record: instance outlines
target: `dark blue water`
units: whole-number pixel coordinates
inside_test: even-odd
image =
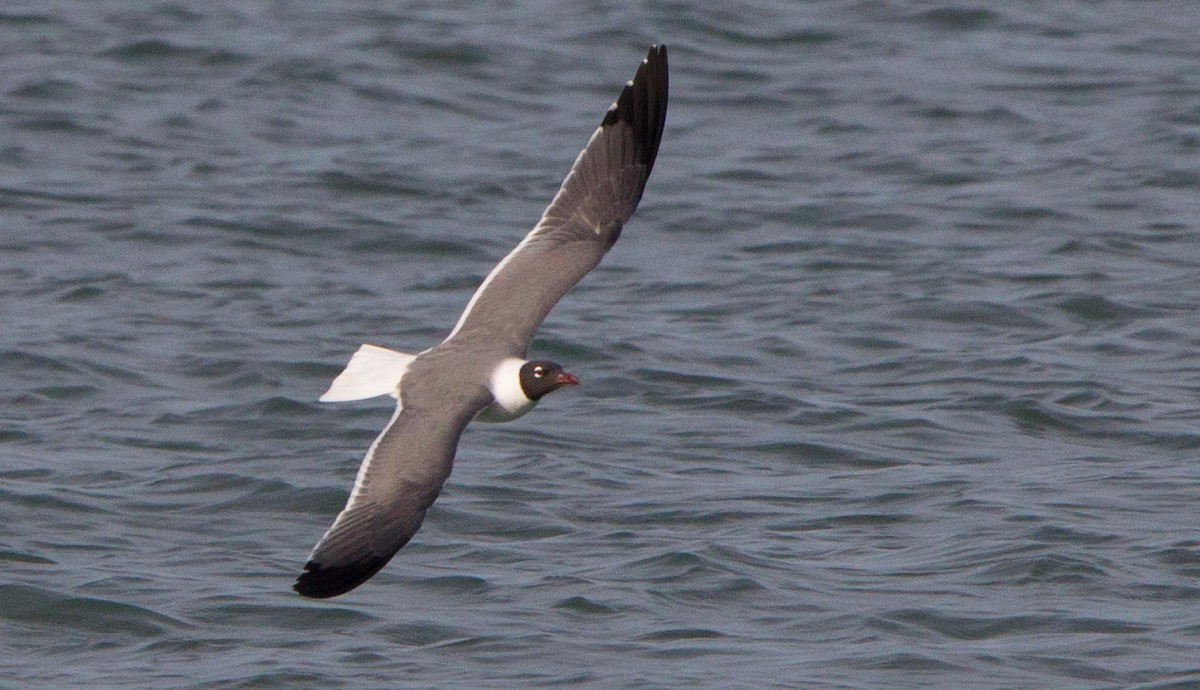
[[[11,3],[0,10],[0,679],[3,687],[1170,688],[1200,687],[1200,239],[1200,16],[1189,2],[947,3],[481,3],[448,10],[439,3],[125,3]],[[672,98],[666,135],[640,210],[604,263],[556,308],[536,339],[533,353],[561,361],[585,381],[514,424],[469,428],[452,477],[417,538],[376,579],[340,600],[307,602],[288,589],[312,545],[342,506],[364,451],[391,413],[386,400],[326,406],[314,402],[361,341],[417,352],[444,338],[479,281],[532,225],[621,85],[653,42],[671,46]]]

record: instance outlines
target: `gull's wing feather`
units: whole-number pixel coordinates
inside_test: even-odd
[[[576,160],[559,191],[534,229],[492,270],[475,293],[448,339],[468,336],[512,355],[524,355],[532,336],[548,312],[570,288],[595,267],[620,234],[623,225],[634,213],[657,155],[665,121],[668,91],[668,71],[666,47],[654,46]]]

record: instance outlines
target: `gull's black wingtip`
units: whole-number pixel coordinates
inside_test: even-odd
[[[304,570],[292,587],[299,595],[311,598],[330,598],[349,592],[369,579],[391,559],[387,558],[373,558],[341,566],[324,566],[314,561],[309,561],[304,565]]]
[[[624,122],[632,126],[641,161],[646,167],[646,176],[650,174],[656,158],[665,124],[669,87],[667,49],[665,45],[657,44],[651,47],[646,57],[639,66],[633,79],[627,83],[617,100],[606,113],[600,126],[605,127]]]

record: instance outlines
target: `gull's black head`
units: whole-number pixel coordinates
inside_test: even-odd
[[[536,401],[545,395],[565,385],[579,385],[579,381],[575,376],[564,371],[561,365],[551,361],[543,360],[528,361],[520,368],[520,384],[523,392],[528,399]]]

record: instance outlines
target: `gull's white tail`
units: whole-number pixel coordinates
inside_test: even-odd
[[[416,356],[365,343],[355,353],[341,374],[337,376],[328,389],[318,400],[322,402],[335,402],[359,400],[386,395],[399,399],[399,384],[409,365]]]

